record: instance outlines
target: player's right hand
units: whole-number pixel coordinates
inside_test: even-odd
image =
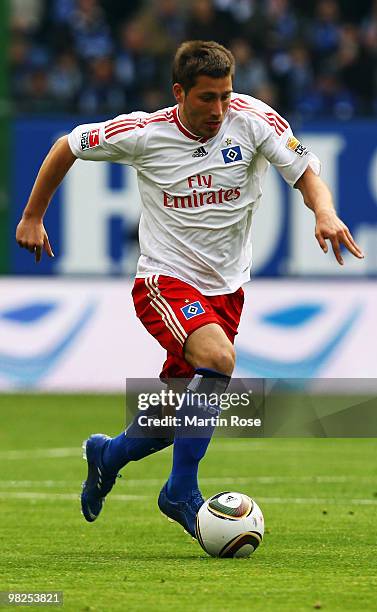
[[[43,224],[42,220],[22,217],[22,218],[17,227],[16,232],[16,241],[21,248],[26,248],[30,252],[35,254],[35,261],[36,263],[40,262],[42,256],[42,252],[44,249],[50,257],[54,257],[54,255],[49,242],[48,236]]]

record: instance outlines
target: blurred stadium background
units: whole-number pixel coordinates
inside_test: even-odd
[[[238,61],[234,89],[265,100],[289,119],[296,134],[322,159],[322,175],[334,193],[337,209],[367,256],[360,262],[346,255],[344,268],[337,265],[331,254],[325,256],[315,242],[313,218],[297,193],[286,186],[274,170],[269,173],[262,203],[255,216],[253,282],[247,287],[247,302],[238,338],[238,376],[358,378],[377,378],[376,346],[377,197],[377,1],[311,0],[304,3],[297,0],[136,0],[127,3],[114,0],[3,0],[0,4],[0,119],[2,136],[0,142],[0,390],[123,391],[126,377],[156,377],[164,353],[137,321],[129,295],[138,254],[137,237],[139,201],[134,170],[118,165],[77,161],[50,206],[45,223],[56,258],[36,266],[31,256],[15,244],[14,232],[40,164],[55,139],[78,124],[99,120],[137,109],[152,111],[171,103],[170,63],[178,43],[189,38],[214,39],[230,47]]]

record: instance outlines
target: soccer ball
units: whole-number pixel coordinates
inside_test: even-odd
[[[221,492],[209,498],[200,508],[196,520],[196,533],[197,539],[203,549],[211,556],[224,558],[247,557],[254,552],[261,542],[264,534],[264,520],[262,512],[256,502],[243,493],[231,492]]]

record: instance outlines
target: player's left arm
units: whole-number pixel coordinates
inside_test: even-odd
[[[341,254],[340,245],[342,244],[357,258],[362,259],[364,256],[360,248],[354,240],[351,233],[348,228],[337,215],[333,203],[331,193],[327,186],[319,176],[308,166],[302,175],[293,186],[301,191],[305,204],[314,212],[316,222],[315,229],[315,236],[322,250],[327,254],[328,248],[326,240],[330,240],[335,257],[339,264],[343,265],[343,259]]]
[[[299,189],[304,199],[305,204],[314,212],[316,221],[315,234],[319,244],[325,253],[328,251],[327,240],[331,242],[335,257],[340,265],[344,264],[340,249],[341,243],[357,258],[361,259],[365,256],[354,240],[348,228],[337,215],[329,189],[319,176],[321,164],[318,158],[297,140],[294,136],[288,122],[273,109],[260,101],[243,96],[254,112],[247,115],[247,124],[250,130],[250,139],[256,148],[269,162],[273,164],[289,185]],[[254,114],[256,104],[259,115]]]

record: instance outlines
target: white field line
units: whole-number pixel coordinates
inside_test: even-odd
[[[19,450],[0,451],[0,460],[20,460],[34,458],[55,458],[78,457],[82,457],[82,451],[81,446],[65,448],[43,448]],[[218,441],[211,447],[211,452],[222,451],[224,446],[225,446],[227,450],[234,452],[244,452],[246,446],[248,450],[260,450],[262,447],[259,440],[257,443],[252,440],[240,440],[236,443],[228,443],[224,445]],[[158,452],[169,452],[169,447]]]
[[[258,497],[258,501],[262,504],[312,505],[341,505],[346,508],[350,506],[366,505],[377,506],[377,499],[321,498],[273,497]],[[24,492],[0,492],[0,499],[26,499],[34,501],[41,500],[49,500],[78,501],[79,496],[76,494],[42,493]],[[145,500],[150,499],[154,499],[154,496],[148,495],[123,495],[115,494],[111,496],[111,500],[124,502]]]
[[[356,498],[352,499],[344,498],[296,498],[272,497],[258,497],[258,502],[269,504],[297,504],[322,505],[326,504],[337,505],[342,505],[346,508],[350,505],[366,505],[377,506],[377,499],[362,499]]]
[[[78,501],[80,497],[79,493],[74,494],[66,493],[48,493],[32,492],[0,492],[0,499],[19,499],[42,500],[65,500],[69,501],[73,500]],[[145,500],[153,496],[137,495],[122,495],[116,494],[111,496],[112,500],[123,501],[136,501]]]
[[[77,447],[71,448],[52,448],[38,449],[18,450],[0,451],[0,460],[14,460],[36,458],[53,458],[78,457],[82,455],[82,451]]]
[[[76,457],[78,458],[82,456],[82,449],[78,445],[77,447],[61,448],[44,448],[17,450],[0,451],[0,461],[7,460],[15,460],[53,458],[65,458]],[[271,451],[270,447],[265,445],[270,440],[238,439],[237,442],[229,442],[229,440],[217,440],[210,447],[210,452],[212,453],[228,451],[233,453],[249,451],[250,452],[265,450]],[[290,452],[295,453],[313,453],[313,448],[302,448],[296,446],[289,448],[284,447],[283,452],[286,454]],[[170,452],[171,448],[169,447],[158,452],[161,453]],[[279,449],[272,449],[276,451]]]
[[[266,476],[244,477],[226,477],[200,478],[200,483],[204,485],[228,485],[269,484],[273,485],[278,484],[341,484],[355,482],[369,484],[377,484],[377,477],[364,477],[344,475],[335,476],[331,475],[324,475],[320,476]],[[63,480],[0,480],[0,489],[35,488],[61,488],[76,487],[80,479],[67,481]],[[126,474],[123,481],[127,486],[134,487],[152,487],[161,485],[163,478],[139,479],[128,479]]]

